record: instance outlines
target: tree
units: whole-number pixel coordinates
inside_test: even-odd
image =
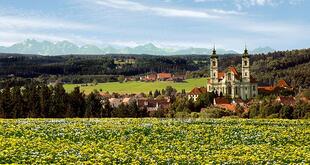
[[[300,119],[305,117],[307,113],[310,113],[310,105],[306,103],[298,102],[300,103],[297,103],[294,110],[292,114],[292,117],[295,119]]]
[[[85,94],[81,92],[79,87],[75,87],[73,91],[69,94],[69,106],[66,115],[66,117],[84,117],[85,113],[86,106],[85,95]]]
[[[103,113],[101,117],[111,117],[112,115],[113,108],[110,103],[110,101],[106,98],[102,100],[103,104]]]
[[[39,91],[40,105],[40,116],[43,117],[48,117],[48,116],[50,109],[51,105],[51,101],[52,91],[47,85],[43,84],[43,86],[42,84]]]
[[[11,117],[16,118],[20,118],[25,117],[27,116],[25,112],[25,106],[24,108],[25,103],[23,99],[23,97],[21,93],[20,87],[18,86],[17,86],[13,88],[12,93],[12,98],[13,110],[12,108],[13,116]]]
[[[11,98],[11,92],[10,87],[6,86],[3,90],[1,94],[0,111],[2,115],[6,118],[11,118],[13,117],[12,108],[13,106]]]
[[[35,118],[40,117],[42,117],[40,111],[40,99],[38,93],[38,88],[37,84],[32,82],[33,83],[31,83],[25,87],[24,93],[24,97],[26,105],[25,105],[28,112],[27,117]]]
[[[101,103],[101,99],[99,97],[98,93],[91,92],[88,96],[86,100],[86,106],[87,104],[86,108],[85,117],[89,118],[94,117],[102,117],[103,112],[103,108]]]
[[[66,103],[68,102],[68,95],[65,91],[65,90],[61,84],[57,84],[53,89],[52,101],[52,105],[49,113],[49,117],[55,118],[64,117],[65,113],[67,109]]]
[[[154,93],[154,98],[155,98],[160,95],[161,95],[160,91],[159,91],[156,89]]]
[[[260,113],[259,106],[258,104],[254,104],[250,106],[249,109],[249,118],[254,118],[258,116],[259,116]]]
[[[129,117],[139,117],[140,115],[139,108],[136,101],[133,101],[129,102],[128,108],[129,114],[128,118]]]
[[[118,106],[118,107],[113,109],[112,113],[112,117],[122,117],[122,118],[130,116],[129,115],[128,106],[127,106],[123,103]]]
[[[165,90],[165,95],[167,96],[171,96],[176,94],[177,90],[175,89],[171,86],[167,86]]]
[[[123,82],[125,81],[125,77],[122,75],[121,74],[118,78],[118,82],[122,83]]]
[[[149,95],[147,96],[152,97],[153,96],[152,91],[149,91]]]
[[[207,107],[213,104],[213,101],[216,96],[213,92],[207,92],[209,93],[204,93],[198,96],[196,103],[195,101],[196,111],[199,112],[201,108],[206,107]]]
[[[292,114],[293,110],[292,107],[288,106],[286,106],[286,105],[282,107],[280,111],[279,116],[281,118],[287,119],[291,119],[292,118]]]

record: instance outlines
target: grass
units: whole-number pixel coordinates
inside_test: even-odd
[[[155,91],[156,89],[160,90],[166,88],[167,86],[171,86],[179,91],[183,90],[184,89],[188,92],[195,87],[197,87],[206,86],[207,78],[199,78],[197,79],[188,79],[184,82],[176,83],[169,81],[144,82],[134,81],[127,82],[123,83],[116,82],[102,83],[95,85],[82,86],[82,84],[65,84],[64,87],[65,88],[67,92],[71,92],[74,88],[74,87],[79,86],[81,90],[82,91],[83,91],[87,94],[95,90],[95,89],[99,91],[101,88],[103,92],[107,92],[112,93],[114,92],[123,94],[128,93],[133,93],[137,94],[142,92],[147,93],[150,91]]]

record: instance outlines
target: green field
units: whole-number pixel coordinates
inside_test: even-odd
[[[310,164],[310,120],[263,120],[227,119],[152,119],[148,118],[138,119],[129,119],[123,118],[121,119],[20,119],[14,120],[4,119],[0,119],[0,164],[157,164],[271,164]]]
[[[148,93],[149,91],[153,91],[153,92],[157,89],[161,90],[166,88],[166,86],[171,86],[179,91],[183,89],[185,89],[188,93],[192,88],[197,87],[206,86],[207,80],[207,78],[201,78],[197,79],[188,79],[184,82],[176,83],[169,81],[144,82],[135,81],[131,81],[122,83],[116,82],[104,83],[100,83],[97,85],[93,85],[89,84],[88,86],[83,86],[80,84],[65,84],[64,87],[68,92],[72,91],[76,86],[80,86],[81,91],[84,91],[85,93],[89,93],[93,91],[95,89],[100,90],[101,88],[103,92],[107,92],[111,93],[115,92],[124,94],[125,93],[142,93],[140,92]]]

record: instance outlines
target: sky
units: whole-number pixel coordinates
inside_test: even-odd
[[[148,43],[152,43],[160,47],[178,48],[191,47],[197,47],[210,48],[214,46],[239,51],[243,50],[245,43],[249,49],[267,46],[277,50],[284,50],[304,48],[310,47],[310,1],[306,0],[142,0],[20,0],[0,0],[0,45],[7,46],[29,39],[46,40],[53,42],[67,40],[80,45],[89,44],[100,46],[110,45],[119,46],[135,46]]]

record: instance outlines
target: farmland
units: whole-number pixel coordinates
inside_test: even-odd
[[[96,89],[98,92],[101,88],[103,92],[109,91],[107,92],[112,93],[114,92],[119,93],[133,93],[137,94],[142,92],[147,93],[150,91],[155,91],[156,89],[160,90],[166,88],[167,86],[171,86],[179,91],[180,91],[185,88],[186,92],[188,92],[193,88],[195,87],[206,86],[207,80],[207,78],[200,78],[196,79],[188,79],[184,82],[176,83],[170,81],[166,81],[146,82],[132,81],[121,83],[118,82],[102,83],[95,85],[82,86],[81,84],[65,84],[64,87],[68,92],[73,91],[74,87],[79,86],[81,90],[85,92],[85,93],[89,93]]]
[[[51,163],[70,164],[110,164],[115,163],[120,164],[125,164],[129,163],[136,164],[170,164],[174,163],[187,164],[231,163],[242,164],[248,163],[259,164],[272,163],[270,164],[303,163],[310,163],[310,120],[271,120],[215,119],[152,119],[148,118],[142,119],[115,119],[20,119],[14,120],[4,119],[0,119],[0,164],[12,163],[25,164],[47,164]]]

